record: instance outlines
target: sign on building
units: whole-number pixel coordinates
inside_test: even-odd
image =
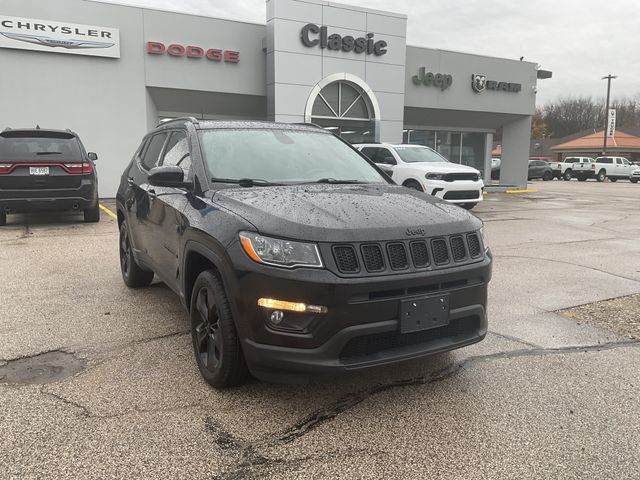
[[[119,58],[120,54],[119,29],[104,27],[19,17],[15,17],[0,15],[0,48],[5,48],[84,55]]]
[[[616,123],[616,109],[609,109],[608,111],[607,124],[607,137],[614,137],[615,135]]]

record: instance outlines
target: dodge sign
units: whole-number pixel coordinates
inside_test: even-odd
[[[120,58],[119,30],[115,28],[104,27],[19,17],[13,17],[0,15],[0,48],[7,48],[71,54]]]

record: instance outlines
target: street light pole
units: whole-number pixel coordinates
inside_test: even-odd
[[[610,74],[601,79],[607,79],[608,82],[607,87],[607,92],[605,114],[605,125],[603,133],[604,140],[603,143],[603,150],[602,155],[604,156],[606,155],[607,143],[608,136],[607,135],[609,115],[610,100],[610,96],[611,80],[618,77]]]

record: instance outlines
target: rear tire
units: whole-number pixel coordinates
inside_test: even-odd
[[[201,273],[196,279],[191,296],[190,309],[192,338],[195,357],[198,368],[205,381],[216,388],[224,388],[240,385],[246,382],[249,375],[229,303],[222,282],[214,270],[208,270]]]
[[[84,222],[87,223],[95,223],[100,221],[100,211],[99,206],[95,205],[97,206],[89,208],[84,209]]]
[[[119,243],[120,263],[121,271],[123,280],[126,285],[131,288],[138,288],[147,286],[153,281],[154,273],[142,269],[137,263],[133,254],[128,229],[126,222],[122,222],[120,229],[120,239]]]
[[[422,187],[417,181],[413,180],[408,180],[403,183],[403,186],[422,192],[424,191]]]
[[[6,212],[0,212],[0,226],[4,226],[6,225],[7,217]]]
[[[570,170],[566,170],[562,177],[565,181],[570,181],[572,178],[572,171]]]
[[[553,173],[549,171],[547,171],[543,173],[542,180],[545,181],[549,181],[553,179]]]
[[[477,204],[478,203],[463,203],[465,204],[461,204],[461,205],[464,209],[469,210],[473,209]]]
[[[578,176],[577,177],[578,181],[583,182],[587,180],[588,179],[584,176],[580,175]]]
[[[612,182],[616,182],[618,179],[614,177],[609,177],[609,180]]]
[[[602,182],[605,180],[606,176],[606,172],[605,170],[601,170],[597,173],[596,178],[596,179],[598,182]]]

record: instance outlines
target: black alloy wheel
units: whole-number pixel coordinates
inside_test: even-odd
[[[239,340],[229,303],[221,280],[215,270],[208,270],[203,272],[197,277],[192,291],[191,302],[191,326],[193,347],[197,365],[202,376],[209,384],[217,388],[222,388],[244,384],[248,377],[248,371]]]

